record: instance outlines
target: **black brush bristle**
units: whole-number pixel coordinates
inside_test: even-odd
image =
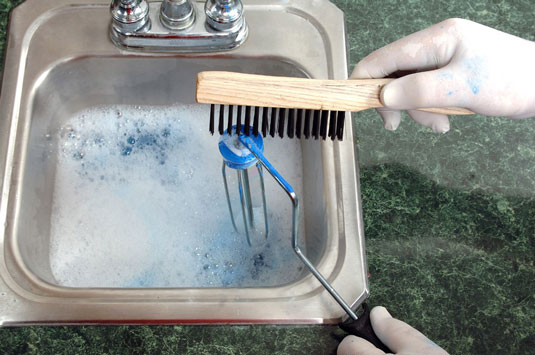
[[[242,111],[242,106],[240,105],[238,106],[237,107],[237,113],[236,130],[237,134],[241,133],[241,129],[242,123],[241,125]]]
[[[328,135],[333,141],[336,137],[336,131],[337,113],[339,112],[335,111],[331,111],[330,113],[329,126],[329,130]]]
[[[220,135],[223,135],[224,133],[224,105],[220,105],[219,118],[218,130]]]
[[[229,136],[232,135],[233,117],[233,106],[231,105],[230,104],[229,108],[227,124],[227,133]]]
[[[215,128],[214,129],[215,123],[215,105],[213,104],[211,104],[210,109],[210,115],[209,130],[212,135],[214,134]]]
[[[270,136],[273,137],[275,136],[276,125],[277,121],[277,108],[273,107],[271,113],[271,118],[269,130]]]
[[[245,135],[248,136],[250,135],[250,130],[251,112],[251,106],[246,106],[245,113],[245,119],[244,126],[245,124],[244,131]]]
[[[237,132],[242,132],[248,136],[252,135],[257,136],[260,134],[264,137],[269,135],[272,137],[278,136],[283,139],[286,134],[289,138],[308,139],[312,137],[316,140],[320,138],[324,140],[328,137],[332,140],[343,140],[346,111],[340,111],[318,110],[302,109],[272,108],[267,107],[232,105],[228,105],[228,114],[225,113],[225,105],[219,105],[218,124],[216,128],[216,104],[210,105],[210,114],[209,131],[213,135],[217,127],[217,131],[221,136],[226,132],[230,135]],[[236,107],[237,112],[235,120],[234,118],[234,107]],[[236,125],[235,131],[231,128]],[[246,112],[242,112],[244,106]],[[228,118],[225,123],[225,116]]]
[[[327,110],[323,110],[321,114],[320,134],[320,135],[324,141],[325,140],[327,136],[327,130],[329,115],[329,111]]]
[[[310,135],[311,122],[312,114],[312,110],[308,110],[308,108],[305,112],[304,125],[304,131],[303,133],[306,139],[308,139]]]
[[[287,134],[289,138],[293,138],[294,137],[295,125],[295,109],[290,109],[288,115]]]
[[[295,129],[295,133],[296,137],[300,139],[301,138],[302,128],[303,110],[304,109],[298,109],[297,112],[296,124]]]
[[[278,132],[279,137],[282,138],[284,137],[285,120],[286,114],[286,109],[284,108],[280,108],[279,113]]]
[[[319,134],[320,120],[322,111],[320,110],[315,110],[313,116],[313,121],[311,134],[316,140],[319,138]]]
[[[258,136],[259,130],[259,114],[260,108],[257,106],[256,105],[254,109],[253,128],[253,134],[254,136]]]
[[[344,123],[345,119],[346,112],[344,111],[338,111],[336,134],[336,135],[339,141],[343,140]]]
[[[268,107],[263,107],[262,114],[262,133],[263,137],[266,137],[268,128],[268,117],[269,111]]]

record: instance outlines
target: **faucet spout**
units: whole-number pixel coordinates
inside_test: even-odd
[[[162,24],[170,29],[175,30],[182,30],[187,28],[191,26],[195,20],[195,12],[190,0],[163,0],[161,6],[160,13],[160,17]]]

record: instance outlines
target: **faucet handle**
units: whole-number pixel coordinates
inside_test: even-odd
[[[206,21],[209,26],[216,30],[232,32],[244,25],[243,6],[241,0],[207,0],[205,5]]]
[[[121,33],[132,33],[141,29],[150,22],[149,19],[149,7],[146,0],[112,0],[110,7],[110,11],[114,28]]]

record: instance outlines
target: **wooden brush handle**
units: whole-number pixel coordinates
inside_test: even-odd
[[[270,107],[322,110],[351,111],[355,112],[373,108],[384,107],[379,98],[382,87],[394,79],[323,80],[300,78],[271,76],[214,71],[198,72],[197,81],[196,101],[200,103]],[[451,115],[461,115],[474,114],[465,108],[452,108],[424,108],[418,110]]]

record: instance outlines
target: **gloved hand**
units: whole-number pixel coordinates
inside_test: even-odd
[[[400,110],[408,110],[409,115],[417,122],[438,132],[447,132],[449,128],[448,116],[411,110],[415,108],[444,107],[463,107],[483,115],[519,118],[535,116],[535,43],[467,20],[459,19],[449,19],[424,30],[412,34],[373,52],[358,63],[355,67],[351,77],[361,79],[386,77],[397,71],[415,71],[418,72],[395,80],[384,87],[381,93],[381,101],[387,108],[377,109],[383,119],[385,128],[393,131],[399,126],[401,118]]]
[[[396,354],[427,355],[443,355],[448,353],[426,337],[421,333],[404,322],[392,317],[384,307],[374,307],[370,314],[370,320],[375,333],[380,340],[390,349]],[[340,344],[337,353],[339,355],[374,355],[385,354],[382,350],[378,349],[366,340],[349,334]]]

